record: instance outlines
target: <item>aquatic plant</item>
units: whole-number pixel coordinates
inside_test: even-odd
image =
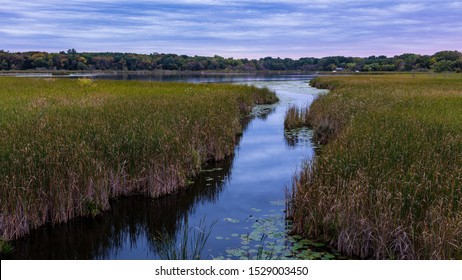
[[[0,239],[0,257],[5,256],[6,256],[10,255],[13,251],[14,249],[12,245],[5,241]]]
[[[286,112],[285,118],[284,121],[284,128],[286,129],[290,129],[299,128],[304,126],[308,126],[309,124],[307,117],[308,115],[308,107],[306,108],[300,108],[295,105],[291,105]]]
[[[363,258],[386,259],[462,259],[462,136],[462,77],[458,75],[417,75],[386,75],[372,76],[326,77],[315,79],[312,84],[318,87],[332,89],[329,94],[320,96],[310,107],[308,117],[318,142],[326,144],[312,162],[307,162],[294,184],[294,198],[290,208],[295,232],[306,238],[326,241],[344,254]]]
[[[225,254],[214,256],[214,259],[265,260],[311,259],[309,260],[322,259],[335,259],[344,258],[339,253],[332,248],[321,242],[316,242],[303,238],[298,235],[290,235],[292,226],[284,216],[281,209],[278,210],[272,209],[265,213],[261,209],[251,208],[252,214],[246,219],[245,223],[251,223],[247,233],[233,233],[229,235],[221,236],[216,236],[215,239],[225,241],[239,241],[239,245],[230,246],[226,250]],[[271,201],[270,204],[278,208],[286,205],[286,201],[283,200],[279,201]],[[226,218],[225,221],[238,221],[238,219],[230,218]]]
[[[201,259],[202,252],[205,248],[206,243],[209,238],[214,226],[217,221],[212,222],[208,227],[205,223],[205,218],[203,218],[196,227],[190,227],[187,221],[183,226],[181,238],[178,242],[176,237],[172,236],[166,231],[158,234],[157,239],[159,239],[161,244],[158,253],[162,260],[196,260]]]
[[[217,84],[158,83],[134,81],[100,81],[61,79],[33,79],[0,77],[0,193],[2,202],[0,206],[0,236],[5,240],[16,238],[45,223],[61,223],[78,216],[94,215],[109,208],[109,198],[131,194],[141,194],[156,198],[188,186],[188,179],[198,174],[204,162],[222,160],[233,152],[237,134],[242,131],[242,118],[249,114],[254,104],[277,102],[275,94],[269,90],[249,86]]]

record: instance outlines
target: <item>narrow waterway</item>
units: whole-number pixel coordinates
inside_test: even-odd
[[[189,240],[203,232],[210,233],[201,255],[201,259],[224,259],[273,258],[282,259],[287,257],[287,247],[290,243],[287,238],[287,225],[284,214],[285,204],[285,189],[290,186],[294,176],[304,160],[312,157],[314,152],[310,139],[310,130],[284,131],[283,125],[285,113],[289,105],[307,106],[321,91],[309,86],[309,77],[298,76],[274,79],[241,79],[231,81],[269,88],[276,92],[280,100],[278,104],[267,106],[258,106],[254,108],[251,119],[246,125],[243,135],[236,146],[235,155],[224,161],[204,168],[204,172],[197,178],[191,179],[191,187],[182,192],[157,199],[151,199],[143,197],[129,197],[117,199],[111,202],[111,210],[95,218],[81,218],[62,225],[44,227],[34,231],[27,236],[12,243],[15,249],[12,258],[17,259],[164,259],[169,248],[176,248],[184,237],[185,232],[189,232]],[[211,82],[205,79],[198,82]]]

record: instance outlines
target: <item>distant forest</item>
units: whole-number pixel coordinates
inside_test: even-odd
[[[284,71],[362,71],[366,72],[379,71],[423,71],[446,72],[461,72],[462,66],[462,53],[458,51],[444,51],[438,52],[433,55],[404,54],[392,57],[380,56],[371,56],[366,58],[335,56],[320,58],[307,57],[298,59],[265,57],[260,59],[244,59],[226,58],[219,56],[212,57],[154,53],[150,54],[118,53],[80,53],[73,49],[66,51],[51,53],[34,51],[28,52],[11,52],[0,50],[0,70],[90,70],[120,70],[124,71],[161,70],[192,71],[242,71],[246,72],[271,70]]]

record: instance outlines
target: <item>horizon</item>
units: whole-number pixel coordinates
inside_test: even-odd
[[[462,1],[410,1],[394,0],[390,1],[336,0],[288,1],[268,0],[240,1],[206,0],[155,1],[141,0],[132,1],[88,0],[72,0],[64,2],[55,0],[20,1],[0,0],[2,7],[0,14],[0,30],[1,48],[14,52],[25,52],[31,49],[38,49],[52,53],[74,48],[79,52],[112,52],[146,54],[159,53],[195,56],[215,56],[254,59],[267,57],[299,59],[305,57],[319,58],[332,56],[365,57],[384,55],[390,57],[408,53],[427,55],[446,50],[457,50],[462,44],[462,21],[458,20],[462,12]]]
[[[432,56],[436,54],[436,53],[449,51],[450,52],[462,52],[456,49],[454,50],[440,50],[435,52],[431,54],[411,53],[404,53],[392,55],[374,54],[367,56],[349,56],[333,55],[322,57],[307,56],[303,57],[294,57],[296,58],[288,57],[277,57],[271,56],[251,58],[245,57],[224,57],[216,54],[214,55],[192,55],[173,53],[162,53],[158,52],[146,53],[126,52],[108,51],[80,51],[73,48],[69,48],[71,49],[56,51],[35,50],[21,51],[12,51],[8,50],[0,49],[0,53],[2,51],[12,53],[39,53],[43,52],[52,54],[53,53],[58,53],[65,52],[66,54],[71,50],[75,50],[77,54],[84,54],[86,53],[91,54],[95,54],[99,53],[104,54],[124,54],[147,55],[153,55],[157,54],[164,55],[172,55],[194,57],[210,57],[212,58],[216,56],[222,57],[225,59],[240,59],[257,60],[264,59],[268,57],[275,59],[285,59],[300,60],[306,58],[322,59],[331,57],[335,57],[356,58],[366,59],[370,57],[379,57],[384,56],[388,58],[392,58],[409,54],[423,56]]]

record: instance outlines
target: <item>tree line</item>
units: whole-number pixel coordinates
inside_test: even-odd
[[[423,71],[446,72],[461,72],[462,66],[462,53],[458,51],[444,51],[438,52],[433,55],[403,54],[392,57],[382,56],[371,56],[366,58],[337,56],[331,56],[322,58],[306,57],[298,59],[268,57],[257,59],[248,59],[226,58],[216,55],[212,57],[169,54],[159,53],[145,54],[106,52],[86,52],[80,53],[73,49],[56,53],[51,53],[38,51],[22,52],[11,52],[0,50],[0,70],[69,70],[73,71],[80,70],[120,70],[124,71],[163,70],[190,71],[263,71],[267,70],[288,71],[362,71],[366,72],[381,71]]]

